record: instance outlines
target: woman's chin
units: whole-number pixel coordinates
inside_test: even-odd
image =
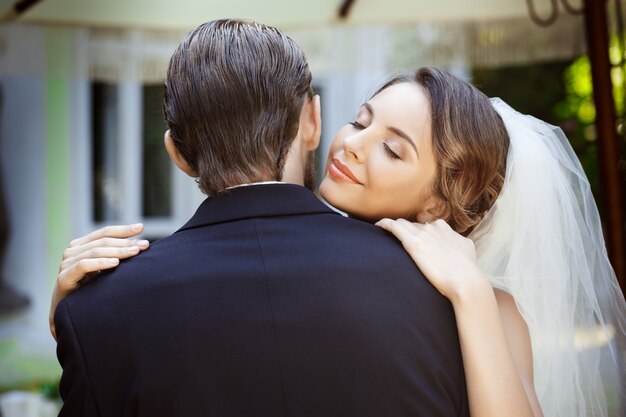
[[[347,200],[345,196],[342,198],[336,190],[331,190],[329,186],[324,187],[324,182],[321,183],[319,189],[319,194],[326,202],[339,211],[345,213],[350,217],[362,220],[371,221],[366,214],[361,211],[362,207],[356,207]]]

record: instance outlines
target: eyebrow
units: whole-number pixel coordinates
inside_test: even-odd
[[[398,136],[406,140],[416,152],[418,159],[420,155],[415,143],[410,136],[398,128],[387,126],[386,128]],[[372,114],[370,115],[374,116],[374,109],[369,103],[365,103],[361,105]]]

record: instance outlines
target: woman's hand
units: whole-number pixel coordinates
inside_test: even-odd
[[[403,219],[396,220],[388,219],[382,219],[376,225],[396,236],[425,276],[438,291],[453,302],[457,299],[469,285],[478,284],[484,287],[487,279],[480,271],[477,265],[475,247],[473,241],[457,233],[443,220],[425,224],[413,223]]]
[[[77,289],[87,280],[98,274],[100,271],[116,267],[121,259],[133,257],[149,247],[148,240],[128,239],[140,234],[144,229],[143,224],[120,226],[107,226],[75,240],[71,241],[69,245],[64,252],[55,285],[51,302],[49,322],[51,332],[56,341],[56,335],[54,323],[54,316],[56,308],[59,302]]]

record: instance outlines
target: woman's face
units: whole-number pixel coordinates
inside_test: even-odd
[[[433,206],[434,198],[431,191],[436,171],[436,166],[432,146],[429,99],[420,87],[411,83],[400,83],[387,88],[359,108],[354,121],[343,127],[336,135],[330,148],[323,180],[320,186],[320,192],[323,198],[335,207],[356,217],[374,221],[384,217],[425,221],[430,219],[428,212]]]

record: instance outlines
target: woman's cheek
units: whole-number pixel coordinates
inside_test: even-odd
[[[336,140],[334,140],[329,148],[329,149],[326,160],[327,164],[328,166],[328,164],[337,153],[340,147]]]

